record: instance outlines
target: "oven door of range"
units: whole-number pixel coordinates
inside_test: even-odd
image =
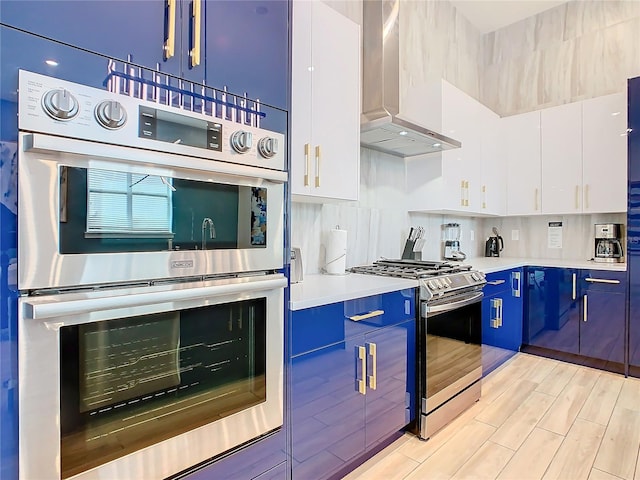
[[[165,478],[269,432],[283,425],[284,292],[287,282],[282,273],[221,280],[19,298],[19,479]]]
[[[474,291],[427,303],[421,305],[422,321],[424,322],[426,342],[421,353],[425,367],[421,373],[422,377],[421,382],[423,386],[421,411],[423,417],[441,407],[459,393],[480,379],[482,375],[481,337],[481,304],[483,296],[482,291]],[[435,431],[433,426],[428,426],[429,433]]]
[[[35,133],[21,133],[19,139],[18,286],[20,290],[30,290],[100,284],[136,282],[142,280],[281,269],[283,265],[284,225],[284,184],[287,178],[286,172],[187,156],[57,137]]]

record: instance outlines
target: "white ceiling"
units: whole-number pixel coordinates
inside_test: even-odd
[[[465,17],[483,33],[491,32],[561,4],[566,3],[567,0],[451,0],[451,2],[458,10],[461,14]]]

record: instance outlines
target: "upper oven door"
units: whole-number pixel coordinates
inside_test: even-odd
[[[177,155],[69,139],[34,133],[21,133],[19,140],[19,289],[24,290],[124,282],[277,269],[283,267],[284,193],[285,172]]]

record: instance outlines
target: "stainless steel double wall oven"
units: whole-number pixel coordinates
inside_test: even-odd
[[[218,117],[204,97],[201,112],[181,110],[151,100],[134,98],[21,71],[19,97],[19,320],[20,478],[162,478],[176,473],[280,427],[283,421],[284,264],[284,186],[287,180],[284,159],[285,144],[283,135],[260,129],[247,108],[233,120]]]

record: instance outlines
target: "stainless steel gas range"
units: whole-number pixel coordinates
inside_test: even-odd
[[[486,281],[483,273],[475,270],[470,266],[451,262],[403,260],[380,260],[371,265],[352,267],[354,273],[381,275],[415,279],[419,280],[420,317],[417,328],[418,356],[418,392],[420,400],[420,414],[417,420],[416,433],[420,438],[427,439],[480,398],[482,369],[481,342],[481,303],[483,296],[482,289]]]

